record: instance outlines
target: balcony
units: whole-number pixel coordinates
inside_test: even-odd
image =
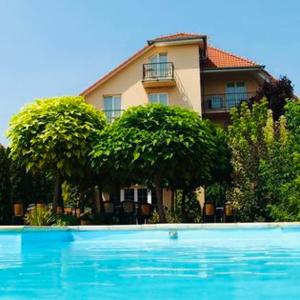
[[[103,112],[104,112],[109,123],[112,123],[113,121],[121,116],[124,110],[103,110]]]
[[[242,102],[247,101],[251,98],[257,94],[254,92],[245,92],[241,93],[236,93],[214,94],[202,95],[203,103],[203,113],[222,113],[229,112],[230,109],[234,107],[238,107]]]
[[[144,87],[158,87],[175,86],[176,84],[174,77],[174,66],[172,62],[167,62],[163,63],[153,63],[143,64],[143,80],[142,80]]]

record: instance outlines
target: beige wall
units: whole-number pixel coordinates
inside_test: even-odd
[[[226,83],[233,81],[244,81],[248,92],[255,92],[258,88],[260,84],[259,80],[257,78],[253,72],[248,71],[248,72],[244,71],[242,72],[228,72],[210,73],[202,74],[202,91],[204,95],[215,94],[222,94],[226,92]]]
[[[86,101],[99,109],[103,109],[103,97],[107,95],[116,95],[120,94],[122,97],[122,110],[132,106],[141,105],[148,103],[148,93],[165,92],[169,94],[169,104],[183,106],[192,109],[201,113],[201,97],[199,59],[199,45],[183,45],[181,46],[157,47],[152,48],[146,53],[96,89],[86,96]],[[172,87],[156,88],[149,88],[145,89],[142,83],[142,65],[149,62],[149,57],[158,52],[166,52],[168,55],[168,61],[174,63],[174,74],[176,82],[176,86]]]

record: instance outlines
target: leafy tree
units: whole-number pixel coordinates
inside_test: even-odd
[[[88,169],[88,155],[92,148],[93,143],[99,138],[99,134],[104,127],[106,123],[104,114],[86,103],[82,97],[67,96],[63,97],[36,100],[35,102],[26,106],[15,116],[11,119],[8,135],[11,142],[11,158],[29,171],[34,173],[43,172],[51,172],[56,178],[54,197],[54,210],[59,202],[62,206],[61,191],[61,185],[63,178],[75,176],[81,178],[86,176],[82,170]]]
[[[263,161],[263,166],[262,170],[266,180],[266,187],[273,200],[271,205],[269,206],[271,216],[277,221],[300,221],[300,128],[300,104],[299,100],[294,102],[289,102],[286,107],[286,119],[282,117],[272,133],[278,139],[273,139],[268,148],[269,158],[267,161]]]
[[[104,132],[92,153],[93,166],[100,168],[110,169],[121,178],[122,184],[133,183],[142,183],[149,187],[154,186],[156,191],[158,210],[161,222],[165,222],[165,214],[162,199],[162,187],[190,191],[212,180],[212,171],[214,164],[218,164],[218,160],[213,160],[216,156],[217,142],[215,134],[215,128],[207,121],[201,119],[197,113],[179,107],[158,105],[154,105],[140,106],[129,109]]]
[[[281,115],[284,115],[285,110],[284,108],[287,102],[287,99],[295,99],[293,86],[290,80],[286,76],[282,76],[279,80],[265,81],[254,97],[250,100],[251,104],[252,104],[261,100],[264,98],[268,100],[268,106],[272,111],[274,120],[277,121]]]
[[[10,193],[11,189],[10,182],[9,161],[7,150],[0,144],[0,224],[7,224],[9,221],[11,213],[11,198]]]
[[[268,199],[263,197],[263,191],[264,185],[260,173],[260,161],[266,157],[267,153],[264,130],[267,124],[268,108],[267,100],[262,102],[254,104],[251,110],[245,102],[241,105],[240,110],[236,109],[231,109],[231,124],[228,129],[228,138],[232,153],[233,181],[232,183],[233,187],[228,196],[231,201],[235,204],[238,210],[241,221],[258,221],[267,220],[269,215],[267,209]]]
[[[300,177],[299,132],[300,116],[299,103],[290,101],[286,108],[286,116],[281,116],[278,121],[273,121],[272,111],[268,109],[268,104],[266,100],[259,103],[255,103],[251,111],[244,103],[239,114],[237,110],[232,110],[232,126],[229,127],[229,142],[232,149],[233,181],[233,188],[230,195],[239,210],[240,219],[243,221],[291,221],[300,220]]]

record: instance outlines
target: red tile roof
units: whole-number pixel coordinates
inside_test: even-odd
[[[170,35],[166,35],[158,37],[148,41],[149,44],[154,43],[152,42],[165,41],[181,40],[188,39],[194,39],[206,37],[205,35],[195,34],[180,32],[175,34]]]
[[[254,62],[250,60],[233,54],[211,46],[208,46],[207,51],[207,59],[202,62],[201,63],[202,69],[226,68],[237,68],[254,67],[258,67],[259,65]]]

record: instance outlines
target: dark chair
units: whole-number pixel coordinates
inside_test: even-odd
[[[210,202],[205,202],[203,209],[203,218],[204,222],[215,222],[215,204]]]
[[[135,219],[136,215],[135,214],[135,203],[132,201],[123,201],[121,204],[121,222],[124,224],[133,224],[135,223]]]
[[[139,205],[137,219],[138,217],[138,222],[139,224],[143,224],[147,223],[151,216],[152,210],[152,205],[147,203],[144,203]]]
[[[103,206],[104,210],[105,221],[107,224],[111,224],[114,223],[115,213],[115,204],[113,202],[107,201],[105,202],[103,202]]]
[[[232,205],[232,204],[229,203],[225,203],[224,208],[224,222],[234,222],[235,216],[234,209]]]

